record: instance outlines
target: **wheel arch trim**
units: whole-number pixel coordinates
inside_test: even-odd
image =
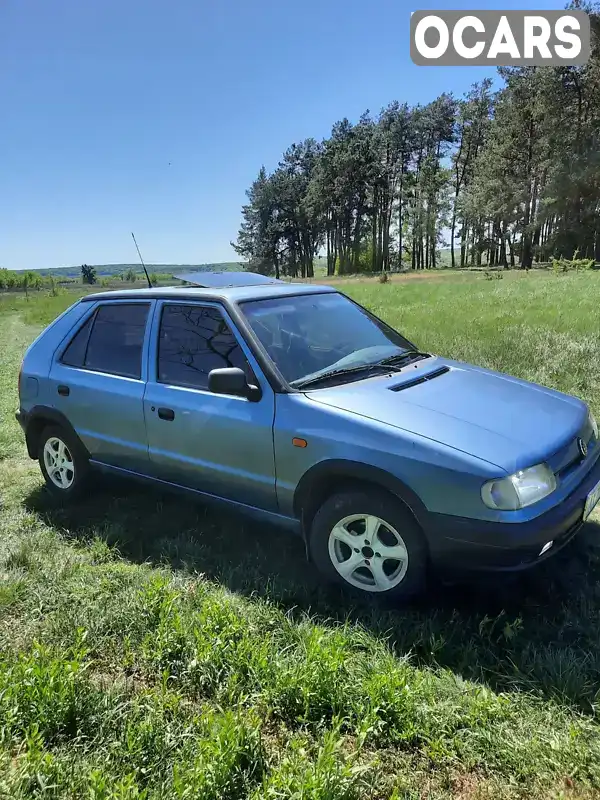
[[[314,488],[318,488],[320,484],[345,479],[355,480],[377,485],[399,498],[409,509],[422,528],[428,513],[426,508],[419,496],[405,482],[383,469],[375,466],[355,461],[343,459],[328,459],[317,463],[307,470],[298,483],[294,493],[293,504],[294,515],[302,519],[304,509],[310,505],[309,500]]]
[[[76,431],[66,416],[60,411],[53,407],[41,405],[37,405],[27,412],[27,423],[25,435],[27,448],[29,456],[34,460],[38,458],[39,437],[45,424],[55,424],[65,429],[68,433],[74,437],[81,447],[86,457],[88,458],[91,456],[85,447]]]

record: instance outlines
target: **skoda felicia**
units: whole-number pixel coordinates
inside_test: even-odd
[[[335,288],[281,282],[244,272],[186,276],[195,286],[107,292],[83,297],[48,327],[27,350],[19,379],[20,419],[30,457],[38,460],[49,491],[65,501],[81,492],[95,469],[183,490],[296,531],[304,538],[311,560],[324,576],[365,592],[405,598],[421,589],[428,566],[504,571],[527,569],[560,550],[575,534],[600,498],[600,451],[596,421],[583,401],[550,389],[423,351]]]

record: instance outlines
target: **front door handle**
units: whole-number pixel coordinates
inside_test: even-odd
[[[157,411],[158,411],[158,416],[162,419],[168,421],[173,421],[175,417],[175,413],[172,409],[161,407],[159,407]]]
[[[62,396],[67,396],[70,394],[70,390],[68,386],[64,385],[58,385],[57,390],[58,394]]]

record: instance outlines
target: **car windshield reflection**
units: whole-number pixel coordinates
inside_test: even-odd
[[[338,292],[324,292],[281,298],[244,302],[242,309],[252,329],[286,381],[296,387],[330,372],[351,370],[358,371],[414,349],[413,345],[391,328]]]

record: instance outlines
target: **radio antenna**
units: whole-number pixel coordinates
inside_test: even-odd
[[[139,258],[141,263],[148,283],[148,287],[152,289],[152,285],[145,265],[138,245],[135,236],[133,232],[131,234],[137,250]]]

